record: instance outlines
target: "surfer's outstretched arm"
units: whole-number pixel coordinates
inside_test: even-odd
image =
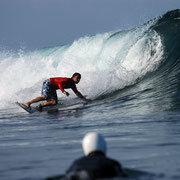
[[[90,102],[91,100],[90,99],[86,99],[86,97],[81,94],[75,87],[74,89],[72,89],[77,96],[81,99],[86,102]]]

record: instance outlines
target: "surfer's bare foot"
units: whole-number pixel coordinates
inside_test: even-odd
[[[30,104],[26,103],[23,105],[26,106],[28,108],[30,108]]]

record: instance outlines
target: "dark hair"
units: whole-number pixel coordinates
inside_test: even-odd
[[[72,77],[79,76],[79,78],[81,78],[81,74],[76,72],[76,73],[73,74]]]

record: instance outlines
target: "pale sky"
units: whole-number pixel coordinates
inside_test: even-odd
[[[24,46],[28,49],[33,49],[68,44],[72,43],[75,40],[87,35],[90,36],[109,31],[121,29],[127,29],[139,26],[153,18],[163,14],[169,10],[180,9],[180,0],[0,0],[0,47],[12,49],[17,49]]]

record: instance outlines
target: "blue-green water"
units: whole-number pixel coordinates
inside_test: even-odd
[[[0,81],[1,85],[0,90],[1,94],[0,115],[0,176],[2,180],[37,179],[44,179],[47,177],[59,174],[63,174],[70,165],[72,161],[83,155],[81,145],[81,141],[83,137],[87,132],[94,131],[102,133],[107,141],[108,149],[107,155],[119,161],[123,166],[153,173],[159,175],[154,179],[178,180],[180,177],[180,73],[180,11],[176,10],[168,13],[163,16],[149,22],[141,27],[132,30],[112,32],[89,37],[82,38],[68,46],[49,48],[26,53],[20,52],[18,54],[6,51],[1,53],[0,66],[1,74]],[[72,110],[58,111],[46,111],[41,113],[27,114],[13,103],[18,100],[24,102],[39,95],[43,79],[53,76],[68,76],[77,71],[82,74],[82,79],[79,85],[77,86],[79,90],[93,100],[91,103]],[[81,103],[81,101],[75,97],[69,89],[70,97],[66,98],[58,91],[60,105],[56,108],[62,108],[61,103],[68,106],[74,103]]]

